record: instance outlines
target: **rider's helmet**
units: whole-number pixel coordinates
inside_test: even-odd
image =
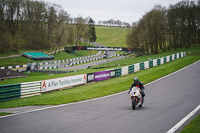
[[[139,79],[136,77],[134,77],[134,83],[137,84],[139,83]]]

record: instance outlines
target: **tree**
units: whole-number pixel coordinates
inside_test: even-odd
[[[90,18],[88,23],[89,31],[89,41],[94,42],[95,42],[97,38],[96,35],[94,21],[91,19],[93,18]]]
[[[153,9],[144,15],[137,24],[132,25],[132,30],[128,33],[127,38],[127,46],[135,48],[139,48],[140,51],[143,50],[142,54],[143,53],[152,53],[156,54],[159,50],[163,50],[164,51],[168,49],[169,51],[172,47],[176,50],[178,48],[187,48],[191,46],[192,44],[199,43],[200,41],[200,30],[199,11],[200,13],[199,1],[195,3],[194,1],[181,1],[174,5],[170,5],[168,9],[168,10],[160,5],[156,5]]]
[[[74,31],[71,25],[69,24],[70,20],[69,16],[66,11],[64,11],[60,5],[46,3],[42,1],[22,0],[0,0],[0,52],[17,51],[20,49],[28,49],[41,50],[52,49],[52,51],[57,51],[61,46],[66,45],[71,45],[73,41],[74,35]]]
[[[75,25],[75,44],[77,47],[79,43],[81,38],[83,38],[86,25],[85,22],[85,21],[81,16],[79,17],[78,17],[74,19]]]

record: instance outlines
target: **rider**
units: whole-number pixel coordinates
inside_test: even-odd
[[[144,102],[145,92],[144,94],[144,89],[145,89],[142,82],[141,83],[137,77],[134,77],[134,81],[131,86],[128,93],[130,93],[130,92],[133,86],[134,87],[135,86],[141,89],[140,93],[141,93],[143,99],[142,102]]]

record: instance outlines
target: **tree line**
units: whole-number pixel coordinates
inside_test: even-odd
[[[98,21],[98,25],[109,26],[117,26],[129,28],[132,26],[128,23],[126,22],[121,22],[123,21],[119,20],[110,19],[106,21]]]
[[[159,52],[159,50],[165,51],[167,50],[181,48],[188,48],[193,44],[200,44],[200,0],[196,1],[183,1],[176,3],[178,4],[171,5],[167,8],[160,6],[162,5],[157,5],[150,11],[145,14],[137,23],[133,23],[132,27],[128,34],[127,35],[126,42],[128,46],[139,51],[140,54],[148,54],[152,53],[155,54]]]
[[[73,26],[71,23],[72,19],[68,13],[59,5],[50,3],[46,3],[42,1],[22,0],[0,0],[0,53],[14,51],[16,52],[22,49],[39,50],[52,50],[52,54],[53,53],[58,50],[63,46],[76,44],[77,46],[81,37],[95,42],[96,38],[93,19],[89,18],[85,18],[79,17],[73,19],[74,23]]]

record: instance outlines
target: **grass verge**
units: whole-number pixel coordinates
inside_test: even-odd
[[[0,111],[0,116],[3,116],[12,114],[13,113],[1,112]]]
[[[18,99],[0,103],[0,108],[20,107],[21,106],[42,105],[54,105],[63,104],[81,101],[89,99],[91,99],[108,95],[116,93],[123,91],[128,90],[132,81],[133,76],[139,77],[144,84],[148,83],[166,75],[167,75],[182,68],[191,64],[199,60],[200,56],[188,56],[178,60],[159,66],[128,75],[124,77],[115,78],[108,80],[95,83],[72,88],[63,90],[57,91],[50,93],[43,94],[39,96],[35,96],[21,99]],[[79,94],[83,94],[84,95],[79,95]]]
[[[192,121],[189,125],[188,125],[184,127],[184,129],[179,133],[199,133],[200,131],[200,114],[193,120]]]

